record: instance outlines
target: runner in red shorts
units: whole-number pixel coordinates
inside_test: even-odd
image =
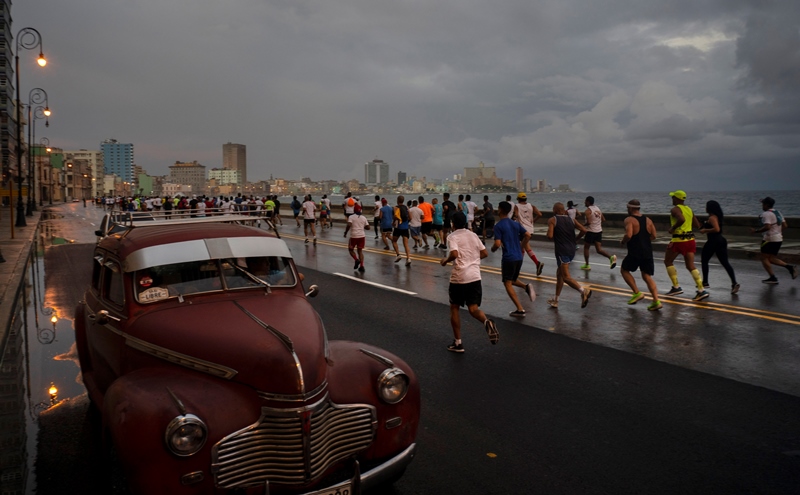
[[[696,248],[695,238],[691,228],[695,227],[699,229],[701,226],[699,221],[690,208],[684,204],[686,193],[680,189],[671,193],[673,207],[670,212],[670,223],[671,227],[668,232],[673,236],[665,254],[665,264],[667,272],[672,283],[672,287],[666,295],[671,296],[682,294],[683,291],[678,282],[677,270],[674,266],[674,262],[678,255],[683,255],[686,266],[696,283],[697,292],[693,300],[698,301],[708,298],[710,294],[703,288],[701,275],[694,265],[694,259]]]

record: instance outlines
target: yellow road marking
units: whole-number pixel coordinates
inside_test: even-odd
[[[668,304],[710,310],[791,324],[800,325],[800,315],[794,315],[752,308],[744,308],[727,304],[708,301],[697,302],[682,300],[669,296],[665,296],[659,300],[664,304]],[[587,285],[594,291],[630,298],[631,294],[627,289],[611,286],[582,282],[582,285]],[[552,284],[556,284],[556,278],[551,276],[537,276],[522,271],[518,277],[521,279]],[[414,252],[409,254],[412,260],[439,264],[441,258],[435,258],[424,253]],[[364,252],[395,257],[394,251],[368,247],[364,247]],[[340,241],[334,241],[318,239],[318,244],[347,249],[347,244]],[[501,269],[493,266],[481,266],[481,271],[493,274],[502,274]],[[282,234],[282,237],[303,241],[306,237],[290,234]],[[651,296],[645,293],[645,299],[653,300]]]

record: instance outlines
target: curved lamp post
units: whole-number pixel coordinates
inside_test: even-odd
[[[28,199],[27,203],[26,216],[32,216],[34,211],[36,211],[35,200],[35,192],[34,188],[35,178],[33,144],[35,140],[35,120],[44,118],[46,121],[46,127],[50,127],[48,118],[51,114],[49,107],[48,96],[45,90],[41,88],[34,88],[29,92],[28,109]],[[39,105],[44,102],[44,107]]]
[[[22,166],[21,105],[20,100],[19,53],[22,48],[27,49],[34,49],[38,47],[40,51],[38,62],[43,68],[46,64],[46,60],[43,56],[41,35],[36,29],[27,27],[20,30],[17,35],[15,58],[15,77],[16,85],[15,89],[16,97],[16,143],[17,163],[18,185],[18,193],[16,223],[17,227],[26,226],[24,205],[22,198]]]
[[[50,165],[49,180],[49,204],[52,205],[53,180],[52,164],[48,161]],[[51,151],[50,143],[48,137],[42,137],[40,140],[40,145],[44,146],[48,155]],[[43,207],[44,188],[40,193],[39,205]],[[41,184],[41,178],[40,181]]]

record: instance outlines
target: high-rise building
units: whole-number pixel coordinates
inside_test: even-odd
[[[86,160],[91,171],[91,177],[94,179],[91,184],[92,196],[103,195],[103,188],[105,172],[104,157],[103,151],[82,149],[75,151],[64,151],[65,156],[75,160]]]
[[[546,184],[546,180],[542,179],[541,179],[537,181],[536,191],[539,192],[546,192],[547,185]]]
[[[480,162],[478,167],[464,167],[464,175],[461,180],[472,181],[473,179],[484,178],[489,178],[496,177],[496,171],[495,167],[486,167],[483,162]]]
[[[521,167],[517,167],[516,172],[516,189],[519,191],[524,191],[523,170]]]
[[[200,164],[196,161],[190,162],[180,162],[176,161],[174,165],[170,166],[169,182],[179,184],[190,185],[194,194],[204,194],[206,187],[206,167]]]
[[[365,163],[365,184],[369,185],[386,184],[389,180],[389,164],[382,160],[376,158],[370,162]]]
[[[127,143],[120,143],[115,139],[107,139],[101,143],[101,150],[103,154],[104,172],[107,174],[115,174],[123,180],[130,183],[134,182],[134,148],[133,144]]]
[[[246,145],[227,142],[229,143],[223,144],[223,159],[222,163],[224,169],[237,170],[240,172],[240,183],[236,184],[242,189],[247,182],[247,166]]]
[[[14,65],[12,49],[14,41],[11,25],[12,17],[10,12],[11,0],[0,0],[0,143],[2,147],[2,167],[3,179],[10,179],[12,169],[16,169],[17,162],[16,153],[16,133],[17,129],[14,86]]]
[[[397,175],[397,184],[400,185],[405,184],[405,183],[407,179],[407,173],[405,172],[399,171]]]

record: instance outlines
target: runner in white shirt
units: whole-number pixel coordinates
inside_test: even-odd
[[[514,213],[513,217],[524,227],[526,231],[533,235],[534,228],[533,225],[536,220],[542,216],[541,212],[533,205],[527,203],[527,195],[523,192],[519,192],[517,196],[518,203],[513,208]],[[537,267],[536,274],[537,276],[541,275],[543,268],[543,263],[539,262],[529,243],[527,254],[533,260]]]
[[[156,211],[160,211],[162,207],[162,201],[161,197],[157,197],[152,200],[153,207],[154,207]]]
[[[261,197],[257,197],[253,203],[255,207],[255,216],[259,217],[259,218],[256,223],[257,223],[257,227],[260,228],[261,226],[261,222],[260,218],[262,215],[264,203]]]
[[[470,230],[474,230],[474,222],[475,212],[478,205],[471,200],[471,195],[467,194],[465,200],[467,207],[467,215],[468,227]]]
[[[379,195],[375,195],[375,199],[373,213],[373,224],[375,231],[375,240],[378,240],[379,236],[379,232],[381,231],[380,226],[380,210],[383,206]]]
[[[315,214],[316,206],[310,195],[306,195],[304,203],[302,205],[304,220],[304,227],[305,243],[309,243],[308,234],[308,228],[310,227],[313,238],[313,244],[316,245],[317,241],[315,227],[315,223],[316,219]]]
[[[499,339],[499,335],[495,323],[487,317],[480,308],[482,293],[480,265],[480,260],[488,256],[485,246],[476,234],[466,229],[467,223],[466,215],[462,212],[457,212],[452,216],[451,221],[453,230],[448,236],[449,255],[440,261],[441,266],[446,266],[449,262],[454,262],[449,284],[450,318],[454,336],[454,341],[447,349],[452,352],[463,353],[464,349],[461,339],[460,307],[467,306],[470,315],[483,324],[492,344],[496,344]]]
[[[611,255],[602,249],[602,223],[606,220],[600,209],[594,203],[594,198],[588,195],[585,200],[585,205],[587,208],[585,215],[586,220],[585,225],[587,229],[584,245],[584,252],[585,264],[579,268],[583,270],[592,270],[589,262],[590,248],[593,244],[597,253],[608,258],[611,270],[616,267],[616,255]]]
[[[762,281],[762,283],[769,284],[778,284],[779,282],[772,269],[772,265],[782,266],[787,269],[794,280],[798,275],[798,270],[796,266],[788,264],[781,260],[777,257],[783,240],[782,230],[787,227],[786,221],[783,217],[780,212],[774,209],[775,200],[769,196],[761,200],[763,212],[759,216],[761,227],[758,229],[751,229],[751,233],[762,233],[763,237],[763,241],[760,248],[762,264],[770,277]]]
[[[413,199],[412,206],[408,211],[409,215],[409,232],[414,242],[413,250],[419,249],[417,248],[422,245],[421,238],[422,217],[424,216],[424,212],[418,207],[418,201]]]
[[[145,206],[147,210],[148,211],[152,211],[154,207],[153,200],[153,199],[149,197],[145,199]]]
[[[349,230],[350,236],[348,247],[351,256],[355,261],[354,268],[361,272],[365,272],[364,263],[363,249],[365,245],[366,235],[365,231],[370,229],[369,222],[362,214],[362,206],[357,203],[354,207],[354,214],[348,217],[346,228],[343,236],[346,237]],[[357,248],[358,254],[354,253]]]
[[[206,215],[205,216],[206,205],[203,197],[202,196],[198,199],[196,209],[197,207],[197,217],[205,217]]]

